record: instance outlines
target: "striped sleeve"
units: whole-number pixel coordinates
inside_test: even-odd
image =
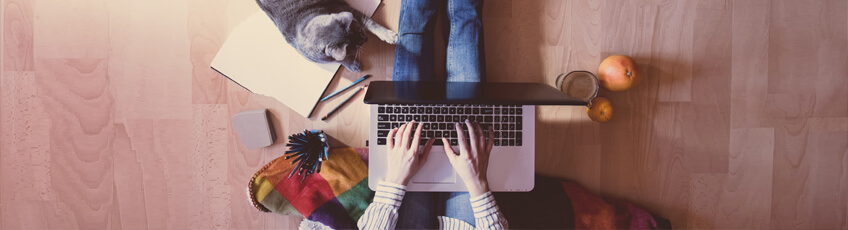
[[[359,229],[394,229],[397,223],[398,209],[405,194],[406,186],[383,181],[381,181],[378,186],[373,202],[368,207],[358,221],[357,226],[358,224]]]
[[[474,212],[475,220],[475,228],[480,229],[508,229],[508,223],[507,221],[500,211],[492,193],[488,192],[477,197],[470,198],[471,205]]]
[[[440,229],[459,230],[473,230],[474,228],[475,227],[466,222],[458,219],[442,216],[438,217]]]

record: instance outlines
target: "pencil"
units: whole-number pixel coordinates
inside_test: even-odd
[[[340,109],[342,107],[350,101],[364,88],[366,87],[364,86],[362,86],[349,97],[335,108],[326,115],[325,116],[321,118],[321,120],[325,120],[327,119]]]
[[[365,80],[371,76],[372,75],[366,75],[361,78],[355,81],[346,87],[329,95],[325,97],[320,100],[322,102],[327,100],[349,89],[355,85]]]

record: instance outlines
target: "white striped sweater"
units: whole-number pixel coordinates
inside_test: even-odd
[[[406,191],[406,186],[383,181],[379,183],[373,202],[365,211],[358,222],[359,229],[395,229],[398,216],[398,211]],[[479,196],[470,198],[471,203],[475,218],[475,226],[479,229],[508,229],[508,222],[500,212],[499,208],[491,191]],[[442,216],[438,217],[440,229],[476,229],[470,224],[458,219]]]

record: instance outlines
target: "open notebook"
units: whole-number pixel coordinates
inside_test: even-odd
[[[261,9],[249,17],[233,30],[211,63],[212,68],[236,83],[254,93],[273,97],[304,117],[310,117],[315,107],[340,66],[340,64],[317,64],[306,59],[287,43],[273,22]],[[345,0],[353,7],[369,16],[373,15],[381,0]]]

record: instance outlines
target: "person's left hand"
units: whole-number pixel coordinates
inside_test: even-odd
[[[428,140],[422,152],[419,152],[420,136],[422,126],[418,125],[414,132],[414,136],[410,138],[413,132],[413,128],[417,122],[413,121],[391,130],[387,136],[387,162],[388,166],[385,181],[398,184],[407,185],[410,180],[424,164],[435,140],[432,138]]]

